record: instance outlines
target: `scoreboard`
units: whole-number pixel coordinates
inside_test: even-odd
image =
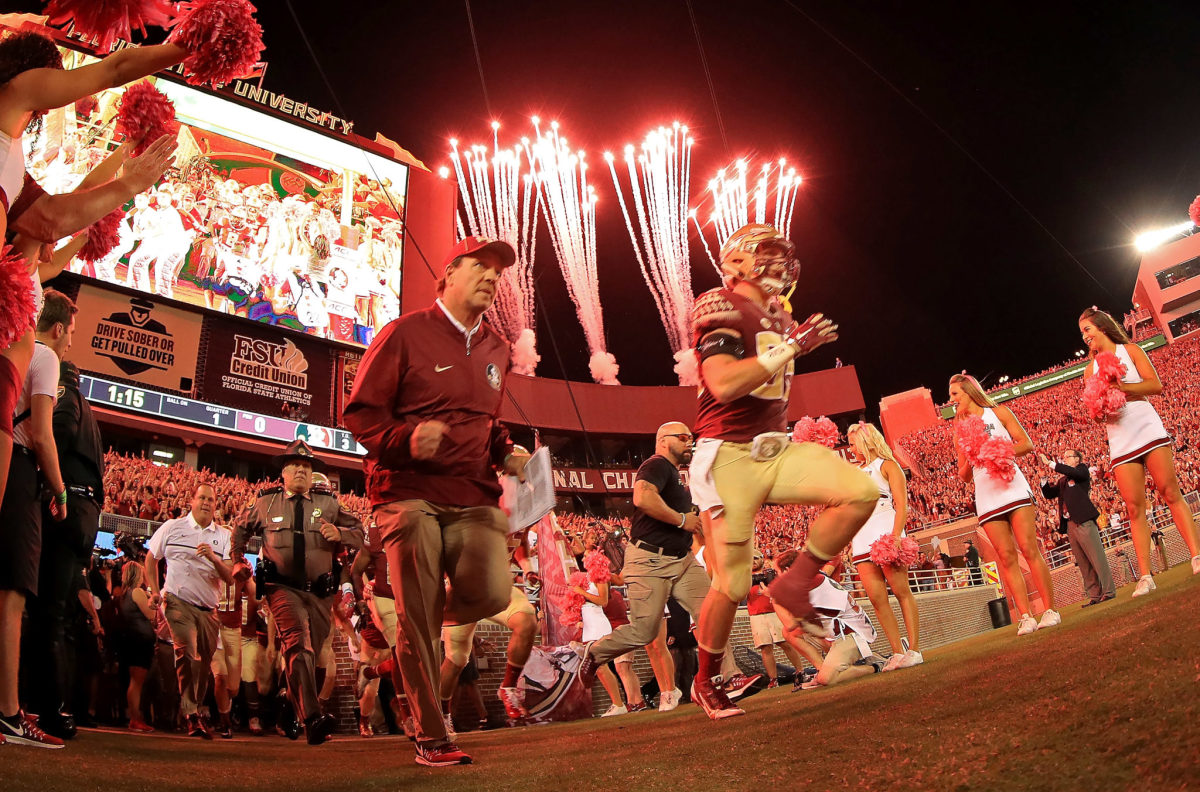
[[[235,409],[210,403],[144,389],[88,375],[80,375],[80,390],[83,397],[95,404],[158,418],[187,423],[287,443],[302,437],[313,447],[359,456],[365,455],[366,450],[348,431]]]

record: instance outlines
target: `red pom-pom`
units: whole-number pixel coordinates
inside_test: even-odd
[[[592,551],[585,556],[584,563],[588,581],[598,584],[603,583],[608,583],[611,578],[611,572],[609,560],[604,554],[598,551]]]
[[[126,214],[123,209],[117,208],[94,223],[85,230],[88,239],[78,253],[79,258],[88,262],[94,262],[104,257],[114,249],[119,241],[121,223]]]
[[[824,416],[814,420],[806,415],[798,421],[793,428],[792,439],[796,442],[814,442],[830,448],[836,447],[839,437],[839,433],[836,426],[831,420]]]
[[[184,61],[187,82],[197,85],[211,82],[216,87],[249,74],[258,62],[263,48],[262,29],[254,17],[256,9],[248,0],[196,0],[179,4],[180,15],[171,24],[174,29],[167,40],[186,49],[190,54]]]
[[[1200,195],[1198,195],[1191,204],[1189,210],[1189,216],[1194,226],[1200,226]]]
[[[880,567],[897,565],[898,555],[896,544],[891,534],[888,534],[881,537],[871,544],[870,549],[870,560]]]
[[[907,536],[901,537],[898,547],[896,541],[891,534],[887,534],[874,541],[870,548],[870,560],[878,566],[890,566],[900,568],[908,568],[916,564],[919,559],[919,546],[915,540]]]
[[[589,584],[588,576],[585,572],[577,571],[571,574],[568,580],[568,587],[562,612],[564,623],[573,628],[582,621],[582,607],[586,600],[575,588],[586,590]]]
[[[27,332],[35,322],[35,304],[33,288],[28,261],[23,257],[18,256],[12,246],[6,245],[0,253],[0,349],[5,349]]]
[[[958,445],[969,463],[974,467],[982,467],[988,475],[1007,484],[1015,478],[1016,471],[1015,456],[1011,442],[1003,437],[992,437],[982,419],[977,416],[968,416],[956,421],[955,428]]]
[[[116,123],[117,130],[128,138],[139,141],[133,152],[133,156],[138,156],[163,135],[176,136],[180,126],[175,117],[175,108],[173,102],[164,94],[148,82],[144,81],[128,86],[125,90],[121,100]]]
[[[61,25],[71,22],[74,27],[74,32],[88,39],[97,38],[100,50],[109,50],[117,38],[132,40],[132,29],[137,29],[144,37],[147,24],[166,28],[174,14],[173,3],[168,0],[49,0],[46,5],[45,12],[51,25]]]
[[[1088,415],[1095,420],[1102,420],[1120,411],[1125,405],[1128,396],[1115,385],[1126,375],[1126,367],[1113,352],[1102,352],[1096,355],[1096,373],[1088,379],[1084,386],[1081,397]]]

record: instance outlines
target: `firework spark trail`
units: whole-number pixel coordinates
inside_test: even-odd
[[[451,139],[451,158],[462,198],[464,211],[456,217],[459,236],[472,235],[504,240],[512,246],[516,255],[515,265],[505,269],[499,281],[495,302],[487,315],[514,347],[514,371],[532,376],[538,360],[534,334],[536,323],[532,268],[535,254],[537,209],[535,193],[525,169],[527,163],[523,146],[500,149],[498,133],[499,123],[492,122],[493,146],[490,152],[479,144],[460,151],[457,140]]]
[[[603,318],[598,287],[595,216],[596,194],[587,179],[586,151],[572,151],[566,138],[559,134],[557,122],[552,122],[549,131],[543,132],[536,117],[534,117],[535,138],[526,144],[526,153],[539,194],[555,252],[569,293],[584,331],[590,354],[589,366],[594,380],[603,384],[617,384],[618,364],[606,348]]]
[[[753,189],[749,188],[747,178],[750,162],[741,158],[728,169],[722,168],[707,185],[713,203],[710,221],[716,233],[718,246],[739,228],[751,222],[771,224],[788,235],[791,224],[798,190],[803,179],[781,158],[775,163],[763,164]],[[701,230],[701,236],[707,250],[709,246]],[[773,203],[773,215],[767,212]],[[701,228],[697,220],[697,229]]]
[[[660,127],[646,134],[638,154],[632,144],[625,147],[624,158],[636,223],[635,227],[612,154],[606,152],[605,157],[639,267],[653,298],[676,359],[690,347],[689,324],[693,301],[687,227],[689,215],[687,196],[690,185],[691,149],[694,142],[685,126],[676,123],[669,127]],[[686,375],[680,371],[681,384],[696,384],[683,381]],[[685,379],[693,380],[694,372],[689,372]]]

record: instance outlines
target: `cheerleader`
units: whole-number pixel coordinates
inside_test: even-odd
[[[1194,518],[1182,495],[1174,463],[1170,437],[1148,397],[1161,394],[1163,386],[1149,358],[1108,313],[1093,307],[1083,312],[1079,320],[1081,335],[1093,358],[1102,353],[1113,353],[1124,366],[1125,373],[1116,385],[1127,397],[1126,405],[1105,420],[1110,452],[1110,466],[1126,510],[1137,558],[1139,579],[1132,596],[1143,596],[1155,590],[1150,564],[1150,531],[1146,514],[1146,473],[1152,477],[1159,495],[1169,508],[1177,528],[1188,546],[1193,574],[1200,574],[1200,544]],[[1084,373],[1088,379],[1096,373],[1097,364],[1093,362]]]
[[[645,710],[647,706],[640,692],[640,684],[632,665],[632,654],[625,654],[614,661],[624,687],[629,704],[623,704],[617,678],[606,664],[597,669],[596,677],[601,681],[612,703],[610,707],[601,717],[607,717]],[[604,609],[609,605],[610,585],[608,581],[595,582],[590,571],[587,590],[575,585],[572,589],[584,599],[581,611],[583,625],[582,638],[585,645],[607,636],[614,629]],[[586,537],[587,551],[584,564],[590,566],[588,562],[593,554],[602,555],[599,548],[603,533],[594,529]],[[602,568],[607,569],[607,560]]]
[[[1032,489],[1015,463],[1013,479],[1008,483],[991,475],[985,467],[972,465],[956,441],[958,475],[965,482],[974,482],[976,507],[979,522],[996,552],[1001,576],[1021,615],[1017,633],[1021,637],[1039,629],[1058,625],[1062,619],[1054,607],[1054,591],[1049,571],[1037,542],[1035,512]],[[999,406],[985,394],[974,377],[959,373],[950,379],[949,396],[956,409],[955,425],[972,416],[982,419],[989,435],[1012,442],[1014,455],[1019,457],[1030,452],[1033,447],[1029,437],[1009,408]],[[1028,593],[1018,560],[1018,551],[1025,558],[1034,580],[1047,606],[1039,622],[1031,614]]]
[[[880,497],[872,515],[851,542],[852,560],[873,607],[881,627],[893,652],[882,670],[891,671],[924,663],[919,648],[919,616],[917,604],[908,584],[908,572],[906,568],[889,564],[881,566],[871,560],[871,544],[884,537],[890,537],[898,544],[905,535],[904,529],[907,519],[907,493],[905,476],[884,438],[872,424],[858,423],[849,428],[847,436],[854,461],[868,474],[879,489]],[[898,623],[889,603],[888,586],[897,598],[904,619],[909,645],[907,652],[901,643]]]

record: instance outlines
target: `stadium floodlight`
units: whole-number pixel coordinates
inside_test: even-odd
[[[1178,224],[1164,228],[1145,232],[1137,236],[1134,241],[1136,249],[1140,252],[1147,252],[1184,233],[1190,231],[1193,227],[1193,223],[1189,220]]]

